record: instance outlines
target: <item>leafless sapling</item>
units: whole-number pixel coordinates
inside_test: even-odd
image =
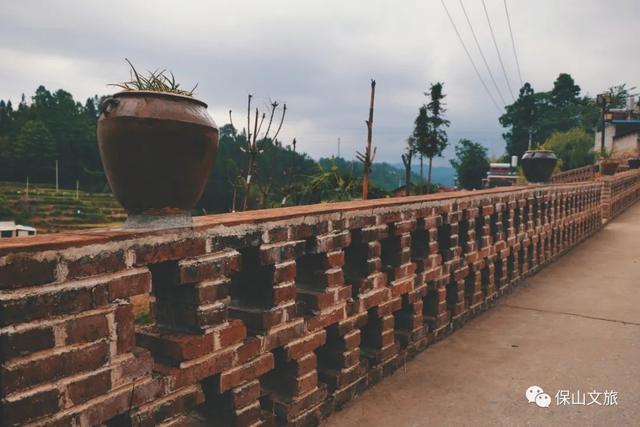
[[[374,108],[375,90],[376,82],[372,78],[371,83],[371,90],[369,114],[369,118],[365,122],[367,126],[367,145],[364,154],[360,152],[356,152],[356,157],[363,165],[363,175],[362,198],[364,200],[368,199],[369,183],[369,176],[376,152],[376,148],[372,148],[372,140],[373,118]]]

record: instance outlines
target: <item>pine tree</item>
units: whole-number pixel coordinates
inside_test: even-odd
[[[448,138],[445,128],[449,127],[450,121],[444,118],[445,109],[443,100],[445,96],[443,92],[443,83],[439,82],[431,85],[429,93],[424,94],[430,98],[429,103],[420,107],[418,116],[415,121],[415,126],[413,136],[415,138],[417,150],[421,156],[427,157],[429,160],[427,191],[431,188],[431,182],[432,162],[434,157],[441,156],[448,143]]]

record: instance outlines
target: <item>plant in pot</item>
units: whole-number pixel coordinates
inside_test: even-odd
[[[546,183],[550,181],[552,175],[558,160],[554,152],[547,149],[534,149],[530,143],[530,148],[525,152],[521,159],[521,164],[523,172],[528,182],[533,183]]]
[[[178,227],[191,225],[191,211],[201,196],[215,159],[218,147],[219,133],[218,127],[207,111],[207,104],[193,97],[193,90],[183,90],[172,75],[164,70],[151,72],[147,75],[140,75],[127,59],[131,69],[131,80],[113,86],[121,87],[121,91],[105,99],[101,106],[97,129],[99,149],[106,176],[114,195],[129,214],[124,227],[144,228],[149,227]]]
[[[600,169],[603,175],[614,175],[618,168],[619,164],[619,160],[612,157],[612,150],[608,151],[603,149],[598,153],[598,157],[600,160]]]

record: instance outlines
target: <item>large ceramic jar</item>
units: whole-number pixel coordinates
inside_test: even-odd
[[[549,150],[529,150],[522,156],[521,161],[523,172],[527,180],[531,183],[544,183],[549,182],[557,162],[557,158],[553,152]]]
[[[160,225],[173,226],[188,225],[191,220],[190,212],[201,196],[215,159],[218,147],[219,133],[217,125],[208,113],[206,103],[193,98],[169,93],[145,91],[123,91],[105,100],[102,106],[97,128],[99,149],[107,179],[115,196],[129,214],[127,225],[135,227]]]

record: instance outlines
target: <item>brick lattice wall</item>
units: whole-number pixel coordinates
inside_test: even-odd
[[[610,220],[636,201],[640,196],[640,170],[633,169],[611,176],[604,176],[599,179],[603,184],[602,196],[603,212],[603,219]]]
[[[573,169],[561,172],[554,174],[551,178],[551,182],[555,184],[564,183],[569,183],[578,182],[589,181],[593,179],[595,175],[595,171],[596,167],[593,165],[589,165],[582,167]]]
[[[487,308],[525,276],[536,271],[601,227],[604,196],[611,211],[617,211],[639,197],[637,173],[601,182],[524,187],[307,206],[201,217],[191,229],[155,231],[107,230],[19,239],[0,244],[0,412],[3,425],[95,425],[124,426],[183,425],[191,418],[205,418],[204,425],[311,425],[396,369],[399,365]],[[151,299],[153,324],[135,323],[134,304]]]

